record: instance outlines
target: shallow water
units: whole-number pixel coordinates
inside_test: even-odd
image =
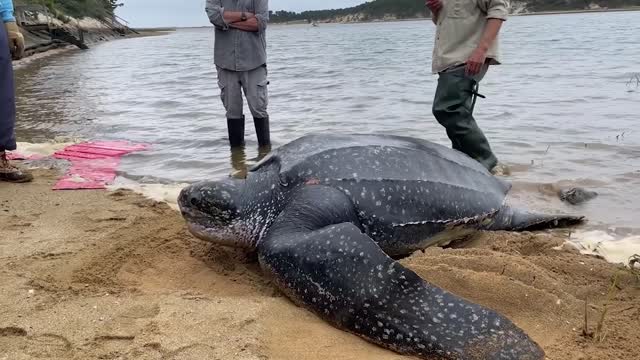
[[[629,80],[640,71],[640,12],[512,17],[505,25],[502,38],[503,65],[491,69],[479,91],[488,97],[477,101],[476,116],[501,160],[512,166],[513,201],[533,208],[584,214],[591,220],[586,230],[603,230],[617,238],[639,234],[640,186],[640,85]],[[237,153],[232,157],[227,149],[226,126],[213,63],[213,33],[211,29],[185,29],[163,36],[128,39],[100,44],[85,52],[78,51],[33,62],[17,72],[19,122],[17,130],[20,142],[47,142],[59,136],[87,139],[123,139],[154,144],[152,150],[127,157],[121,169],[123,177],[145,183],[179,183],[225,176],[239,170],[258,155],[251,121],[247,121],[248,153]],[[437,78],[430,73],[434,27],[429,21],[311,26],[271,26],[268,33],[269,54],[270,106],[274,147],[310,132],[326,131],[414,135],[448,145],[447,137],[430,113]],[[565,206],[556,196],[558,188],[582,186],[601,194],[597,199],[578,207]]]

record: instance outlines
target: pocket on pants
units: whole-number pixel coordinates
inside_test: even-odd
[[[477,82],[473,79],[465,76],[465,77],[459,79],[457,83],[460,95],[462,105],[468,110],[466,111],[473,112],[473,107],[474,93],[476,86]]]
[[[436,90],[436,95],[434,99],[433,109],[434,113],[443,112],[456,112],[463,108],[470,109],[471,105],[470,101],[473,87],[472,79],[456,74],[446,73],[442,73],[438,81],[438,86]]]
[[[263,80],[257,84],[257,94],[259,105],[261,109],[266,109],[268,105],[268,89],[269,81],[267,80]]]
[[[220,91],[220,97],[224,107],[226,109],[228,105],[227,102],[227,98],[226,93],[227,91],[226,86],[223,82],[219,81],[218,80],[218,84]]]

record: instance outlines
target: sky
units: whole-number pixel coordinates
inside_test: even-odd
[[[118,9],[116,13],[125,20],[129,22],[130,26],[139,27],[205,26],[210,24],[204,12],[205,0],[120,0],[125,5]],[[274,11],[281,10],[296,11],[341,8],[353,6],[366,2],[368,0],[269,0],[269,8]]]

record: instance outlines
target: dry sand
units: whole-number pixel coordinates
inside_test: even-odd
[[[196,240],[187,233],[180,215],[166,205],[154,202],[128,191],[89,191],[55,192],[50,190],[57,175],[53,170],[39,170],[35,183],[22,185],[0,183],[0,359],[388,359],[405,359],[331,327],[286,299],[263,277],[254,257],[237,250],[221,248]],[[461,249],[433,249],[401,261],[426,279],[452,292],[497,310],[512,319],[542,345],[550,359],[633,359],[640,353],[640,281],[631,272],[597,258],[559,249],[564,241],[563,234],[543,234],[483,233]],[[601,339],[582,336],[587,298],[588,330],[593,332],[604,307],[608,303]],[[619,274],[614,291],[609,291],[615,273]]]

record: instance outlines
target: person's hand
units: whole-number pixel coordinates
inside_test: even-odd
[[[25,41],[23,36],[19,28],[15,22],[6,22],[5,25],[8,34],[9,42],[9,48],[13,59],[17,60],[21,59],[24,55],[25,45]]]
[[[426,6],[430,9],[432,13],[437,14],[439,13],[442,8],[443,5],[441,0],[427,0],[426,2]]]
[[[246,18],[246,20],[242,20],[240,17],[237,22],[241,22],[250,20],[256,17],[254,13],[250,12],[244,12],[244,14]]]
[[[472,76],[478,74],[481,70],[486,60],[486,55],[487,51],[482,48],[476,48],[471,55],[467,61],[465,69],[467,75]]]

